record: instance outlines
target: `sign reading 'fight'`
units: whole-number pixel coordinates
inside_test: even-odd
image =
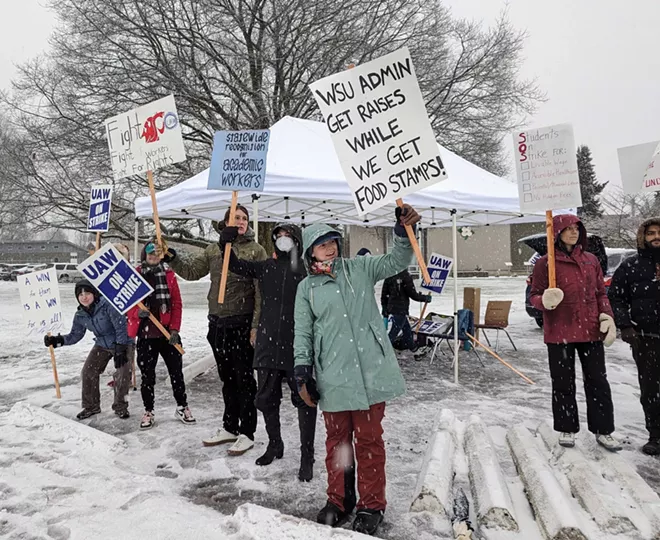
[[[108,244],[77,266],[78,269],[120,313],[125,314],[135,305],[153,292],[152,288],[126,260],[112,244]]]
[[[95,185],[91,187],[89,214],[88,215],[87,230],[91,232],[107,232],[109,228],[110,218],[110,211],[112,192],[112,185]]]

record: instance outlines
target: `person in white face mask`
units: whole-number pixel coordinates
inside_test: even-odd
[[[317,409],[306,405],[299,395],[293,373],[294,306],[298,284],[307,276],[302,258],[302,233],[295,224],[281,223],[274,228],[272,238],[275,245],[275,257],[266,261],[249,261],[240,259],[232,252],[229,269],[233,273],[258,280],[261,293],[261,314],[258,325],[253,368],[257,371],[258,389],[255,401],[257,409],[263,413],[269,442],[264,454],[256,460],[256,464],[264,466],[283,456],[284,448],[281,436],[279,411],[282,397],[282,383],[285,378],[291,391],[291,399],[298,412],[301,446],[301,461],[298,476],[301,481],[309,481],[313,478],[314,444]],[[233,230],[227,226],[225,234],[230,234]]]

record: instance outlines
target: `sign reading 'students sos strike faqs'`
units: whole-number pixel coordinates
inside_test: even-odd
[[[174,97],[171,95],[106,120],[105,126],[115,181],[128,176],[141,174],[186,160],[179,119],[176,108]]]

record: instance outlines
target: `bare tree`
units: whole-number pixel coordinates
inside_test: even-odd
[[[285,116],[321,119],[307,84],[345,68],[350,62],[362,63],[406,45],[410,48],[435,132],[440,143],[498,174],[504,171],[500,141],[542,98],[534,82],[521,80],[518,71],[525,35],[513,29],[504,14],[490,30],[475,23],[454,19],[439,0],[51,0],[62,24],[52,39],[52,49],[48,56],[23,65],[12,94],[4,99],[12,120],[29,143],[16,150],[18,166],[14,181],[28,191],[46,224],[77,228],[83,225],[90,181],[109,181],[110,165],[102,125],[103,119],[174,92],[190,159],[158,173],[158,188],[166,187],[207,166],[216,129],[266,128]],[[130,231],[134,196],[146,194],[144,178],[130,178],[117,183],[113,211],[113,229],[121,236]],[[184,226],[175,226],[180,235],[193,234]]]

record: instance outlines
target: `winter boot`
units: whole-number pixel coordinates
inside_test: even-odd
[[[645,455],[655,456],[660,455],[660,438],[651,437],[647,443],[643,446],[642,451]]]
[[[621,443],[615,439],[611,435],[607,435],[599,434],[601,435],[596,435],[596,439],[599,445],[600,445],[609,451],[613,452],[617,452],[622,450]]]
[[[380,510],[363,509],[358,511],[352,527],[354,531],[368,535],[374,535],[383,520],[384,511]]]
[[[88,418],[101,412],[100,408],[98,409],[84,409],[79,412],[76,416],[78,420],[83,420]]]
[[[352,507],[349,511],[348,509],[342,511],[341,509],[331,502],[327,502],[324,508],[317,514],[317,522],[320,524],[332,527],[338,527],[345,523],[350,516],[352,511]]]
[[[298,475],[299,480],[303,482],[308,482],[312,480],[313,476],[313,466],[315,461],[314,456],[314,447],[315,433],[317,414],[317,408],[305,406],[298,408],[298,415],[301,446],[301,458],[300,467]]]
[[[275,459],[279,459],[283,458],[284,448],[283,440],[275,441],[270,440],[268,444],[267,448],[264,454],[255,461],[256,465],[262,466],[266,466],[271,464]]]

